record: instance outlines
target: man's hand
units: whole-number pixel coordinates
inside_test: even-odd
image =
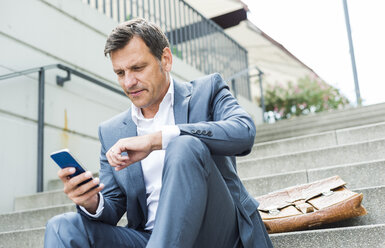
[[[84,181],[92,177],[92,173],[88,171],[72,178],[68,177],[75,172],[75,168],[71,167],[61,169],[58,173],[59,178],[61,179],[64,185],[64,193],[76,204],[85,208],[90,214],[95,214],[99,203],[99,193],[104,187],[103,183],[98,186],[100,181],[98,178],[94,178],[94,179],[80,186],[77,186]]]
[[[161,131],[159,131],[154,133],[142,136],[139,136],[121,139],[114,145],[110,148],[106,154],[109,164],[114,167],[116,171],[121,170],[130,165],[145,158],[153,151],[162,149],[162,135]],[[127,155],[122,156],[122,152],[127,152]]]

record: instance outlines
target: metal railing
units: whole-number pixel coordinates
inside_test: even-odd
[[[222,74],[225,79],[238,72],[248,68],[248,59],[247,50],[225,33],[222,28],[212,21],[206,18],[183,0],[81,0],[85,3],[118,22],[120,22],[137,17],[142,17],[159,25],[165,33],[169,40],[172,52],[175,56],[181,59],[188,64],[207,74],[218,72]],[[235,90],[245,98],[251,99],[249,80],[248,73],[237,78]]]
[[[260,68],[256,66],[251,66],[253,67],[247,68],[234,74],[230,77],[225,79],[227,82],[231,82],[230,86],[232,90],[235,97],[237,97],[237,93],[235,80],[240,77],[246,74],[247,75],[251,78],[253,76],[258,76],[258,80],[260,89],[260,97],[261,95],[260,101],[262,112],[262,121],[266,123],[266,110],[264,97],[263,90],[263,72]],[[258,71],[258,74],[254,75],[249,75],[249,71],[254,69]]]
[[[124,92],[116,88],[97,79],[83,73],[77,70],[60,64],[54,64],[41,67],[29,69],[0,76],[0,81],[3,80],[26,75],[34,73],[38,73],[39,77],[38,78],[38,117],[37,148],[37,191],[42,192],[44,188],[44,124],[44,112],[45,90],[45,71],[53,69],[59,69],[67,72],[66,78],[58,75],[56,77],[56,82],[59,86],[63,86],[65,82],[71,80],[71,75],[74,75],[106,89],[121,95],[125,96]]]

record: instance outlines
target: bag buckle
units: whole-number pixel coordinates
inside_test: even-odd
[[[269,212],[269,214],[275,216],[279,214],[281,212],[277,209],[270,209]]]
[[[334,192],[330,190],[328,191],[322,192],[322,195],[327,197],[328,196],[332,195],[333,193],[334,195]]]

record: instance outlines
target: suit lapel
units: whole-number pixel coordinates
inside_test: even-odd
[[[129,181],[128,188],[127,190],[135,191],[138,198],[139,203],[143,212],[145,223],[147,222],[147,212],[146,195],[146,191],[144,182],[144,178],[141,163],[137,162],[124,169],[118,173],[125,172],[122,176]],[[137,126],[133,121],[131,117],[131,113],[132,109],[129,109],[127,118],[122,122],[125,126],[123,130],[125,130],[121,137],[130,137],[137,136]]]
[[[174,80],[174,106],[173,108],[174,112],[175,124],[181,124],[188,123],[188,108],[191,95],[191,91],[188,87],[187,84],[181,83],[179,83]]]

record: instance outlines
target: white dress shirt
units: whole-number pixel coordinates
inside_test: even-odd
[[[174,111],[173,113],[174,95],[174,84],[170,75],[170,86],[159,107],[158,111],[154,117],[150,119],[146,119],[139,108],[132,104],[132,119],[137,126],[137,135],[140,136],[160,131],[162,131],[162,150],[152,151],[146,158],[141,161],[146,190],[147,204],[148,217],[145,229],[148,230],[153,230],[159,199],[160,192],[162,185],[162,173],[164,164],[165,150],[172,139],[180,135],[180,130],[175,124]],[[84,212],[93,217],[99,217],[101,214],[104,207],[104,200],[102,194],[99,192],[100,199],[96,214],[90,214],[85,208],[80,207]]]

